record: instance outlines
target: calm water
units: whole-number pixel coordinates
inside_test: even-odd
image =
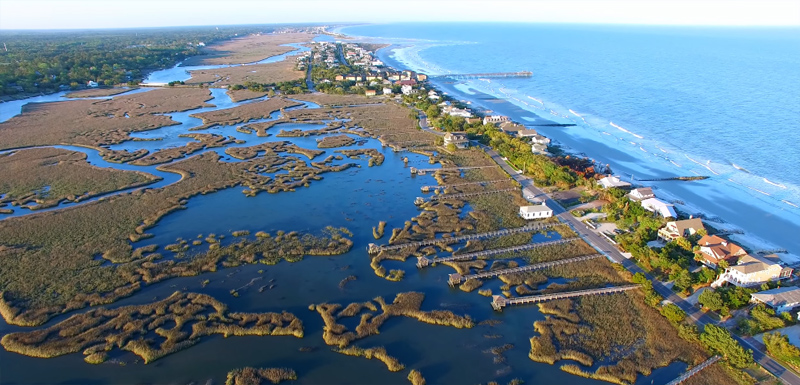
[[[533,71],[532,79],[483,79],[451,84],[436,82],[448,92],[532,126],[547,120],[578,125],[567,128],[542,127],[536,128],[567,147],[608,165],[625,178],[647,179],[653,177],[707,175],[712,179],[701,183],[654,183],[661,198],[684,203],[678,207],[689,213],[702,213],[748,231],[740,240],[757,249],[781,247],[800,255],[800,167],[800,130],[795,129],[800,116],[800,29],[787,29],[537,25],[529,24],[468,24],[450,23],[369,25],[344,28],[343,33],[397,43],[392,50],[381,52],[387,62],[431,74]]]

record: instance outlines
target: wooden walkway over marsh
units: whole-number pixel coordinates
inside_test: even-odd
[[[441,244],[451,244],[469,240],[509,235],[524,232],[532,232],[544,230],[562,224],[559,222],[553,222],[551,223],[543,223],[527,225],[522,227],[505,229],[482,233],[463,235],[462,236],[437,238],[392,245],[376,245],[372,243],[367,247],[370,254],[376,254],[383,251],[389,251],[413,247],[417,247]]]
[[[494,295],[491,304],[494,310],[501,311],[503,307],[507,306],[523,304],[529,304],[553,300],[563,299],[589,295],[598,295],[615,293],[634,289],[639,287],[639,285],[627,285],[622,286],[602,288],[582,290],[529,296],[513,298],[506,298],[500,295]]]
[[[488,190],[476,192],[468,193],[447,194],[437,195],[430,196],[426,201],[436,201],[448,199],[456,199],[460,198],[478,196],[512,191],[516,191],[519,189],[515,187],[513,188],[502,189],[494,190]],[[418,197],[414,200],[415,205],[421,205],[425,203],[426,199],[422,197]]]
[[[510,179],[500,179],[498,180],[484,181],[463,183],[447,185],[432,185],[422,186],[421,189],[422,192],[427,192],[432,190],[445,189],[464,186],[475,185],[479,185],[483,186],[487,184],[495,183],[510,182]]]
[[[424,175],[428,172],[447,171],[459,171],[475,169],[494,168],[499,167],[496,165],[489,166],[477,166],[463,167],[441,168],[434,168],[420,169],[413,167],[409,168],[412,175],[416,174],[417,175]]]
[[[581,238],[573,237],[574,238],[569,238],[552,241],[528,244],[504,248],[486,250],[448,256],[450,257],[428,259],[427,257],[418,257],[418,261],[417,264],[418,268],[423,268],[428,266],[433,263],[442,262],[448,262],[470,260],[476,258],[501,254],[529,250],[547,246],[563,244],[575,241]]]
[[[710,358],[702,363],[692,368],[688,371],[677,378],[666,384],[669,385],[677,385],[682,383],[691,377],[695,375],[707,367],[716,362],[722,357],[715,355]]]
[[[494,270],[476,273],[475,274],[463,275],[456,273],[450,274],[448,282],[450,286],[455,286],[464,281],[472,279],[481,279],[523,272],[539,270],[561,265],[590,260],[604,256],[601,254],[593,254],[584,256],[547,262],[513,268],[501,269]]]

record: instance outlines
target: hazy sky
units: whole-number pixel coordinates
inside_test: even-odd
[[[85,28],[104,28],[205,25],[317,22],[461,21],[496,21],[574,23],[710,25],[787,25],[800,26],[800,0],[554,0],[497,0],[493,1],[451,0],[226,0],[0,0],[0,29]]]

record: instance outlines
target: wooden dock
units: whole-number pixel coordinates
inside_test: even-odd
[[[547,294],[512,298],[506,298],[500,295],[494,295],[491,304],[495,311],[501,311],[503,307],[512,305],[529,304],[547,301],[590,295],[598,295],[615,293],[634,289],[639,287],[639,285],[628,285],[622,286],[582,290]]]
[[[432,77],[439,78],[464,79],[492,78],[513,78],[518,77],[525,78],[532,77],[533,73],[530,71],[520,71],[518,72],[511,72],[489,73],[460,74],[437,75]]]
[[[450,257],[428,259],[427,257],[418,257],[418,261],[417,264],[418,268],[423,268],[428,266],[433,263],[442,262],[462,261],[480,257],[515,252],[529,250],[547,246],[568,243],[576,240],[580,238],[567,238],[553,241],[527,244],[523,245],[497,249],[490,249],[476,252],[453,255],[449,256]]]
[[[481,166],[463,167],[441,168],[434,168],[420,169],[412,167],[410,169],[412,175],[424,175],[428,172],[447,171],[458,171],[474,169],[492,168],[499,167],[496,165],[492,165],[490,166]]]
[[[695,375],[707,367],[721,359],[721,357],[716,355],[710,358],[702,363],[692,368],[677,378],[666,384],[669,385],[677,385],[682,383],[691,377]]]
[[[451,244],[469,240],[502,236],[525,232],[535,232],[563,224],[559,222],[553,222],[551,223],[543,223],[527,225],[522,227],[498,230],[490,232],[464,235],[453,237],[445,237],[392,245],[377,245],[370,243],[367,250],[371,254],[376,254],[383,251],[389,251],[412,247],[417,247],[441,244]]]
[[[422,197],[418,197],[414,200],[415,205],[421,205],[429,201],[435,201],[449,199],[455,199],[467,197],[486,195],[490,194],[513,191],[517,191],[519,189],[515,187],[511,188],[495,190],[490,190],[468,193],[447,194],[437,195],[430,196],[427,200]]]
[[[545,269],[551,267],[589,260],[604,256],[601,254],[594,254],[590,255],[554,261],[535,264],[513,268],[501,269],[489,271],[466,275],[462,275],[457,273],[450,274],[448,282],[450,286],[455,286],[464,281],[472,279],[481,279],[516,273]]]
[[[427,192],[432,190],[445,189],[464,186],[473,185],[479,185],[483,186],[487,184],[495,183],[510,182],[510,179],[501,179],[497,180],[474,182],[464,183],[448,185],[432,185],[422,186],[421,189],[422,192]]]

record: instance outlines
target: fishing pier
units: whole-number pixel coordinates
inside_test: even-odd
[[[570,298],[589,295],[600,295],[621,292],[634,289],[640,287],[637,285],[622,286],[564,292],[540,295],[529,296],[513,298],[506,298],[500,295],[493,295],[491,304],[495,311],[502,311],[502,308],[506,306],[537,303],[546,301]]]

